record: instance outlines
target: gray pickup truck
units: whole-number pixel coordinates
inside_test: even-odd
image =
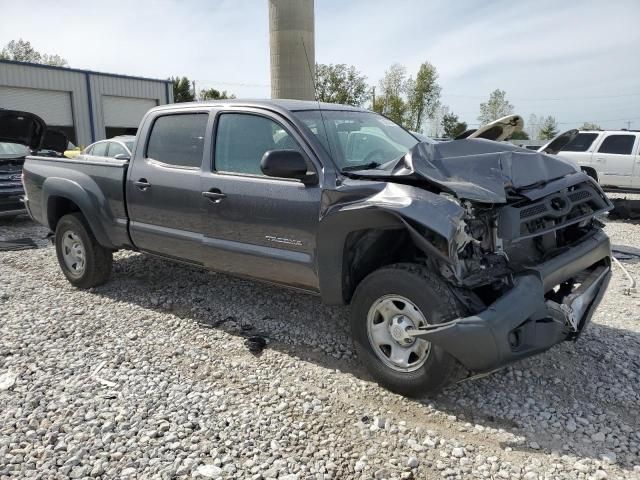
[[[299,101],[235,101],[160,106],[149,111],[140,125],[131,157],[68,159],[28,157],[24,167],[25,201],[32,218],[54,231],[57,256],[64,275],[76,287],[89,288],[103,284],[110,274],[114,250],[134,250],[226,273],[266,281],[319,295],[326,304],[350,304],[352,335],[360,359],[379,383],[394,391],[413,396],[433,392],[461,376],[490,372],[508,363],[546,350],[561,341],[577,339],[592,315],[606,289],[611,273],[610,243],[597,217],[612,206],[598,185],[571,163],[554,156],[484,139],[464,139],[431,144],[422,141],[384,117],[359,108]]]

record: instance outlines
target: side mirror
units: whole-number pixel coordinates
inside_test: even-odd
[[[130,160],[130,156],[129,155],[124,153],[121,153],[116,155],[112,158],[119,160],[123,160],[128,161]]]
[[[271,150],[264,153],[260,164],[262,172],[267,176],[284,178],[299,179],[305,184],[312,184],[317,183],[317,176],[315,172],[308,173],[307,163],[301,153],[296,150]]]

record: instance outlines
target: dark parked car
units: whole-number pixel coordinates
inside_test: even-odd
[[[415,396],[438,389],[456,377],[459,365],[474,373],[489,372],[508,363],[543,351],[562,341],[578,339],[600,301],[610,278],[610,244],[597,217],[612,206],[596,182],[561,158],[485,139],[464,139],[427,145],[384,117],[359,108],[299,101],[237,101],[169,105],[151,109],[141,122],[132,157],[75,160],[28,157],[23,173],[31,217],[55,231],[56,252],[62,271],[73,285],[85,289],[108,281],[114,250],[135,250],[239,276],[254,278],[316,294],[329,304],[351,304],[352,335],[360,358],[379,382],[392,390]]]
[[[26,156],[35,150],[44,155],[51,155],[55,152],[59,152],[63,141],[66,147],[66,136],[63,140],[57,131],[47,130],[46,125],[40,117],[30,113],[18,111],[0,109],[0,218],[11,218],[27,212],[22,201],[24,192],[21,178],[22,168]]]

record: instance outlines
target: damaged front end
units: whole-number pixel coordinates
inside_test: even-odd
[[[545,350],[562,341],[577,338],[592,315],[607,287],[611,273],[610,244],[596,217],[610,208],[610,204],[598,186],[591,179],[574,177],[576,183],[534,201],[524,198],[514,198],[505,205],[488,207],[465,201],[461,202],[465,212],[449,245],[450,263],[440,263],[440,272],[474,314],[444,324],[427,326],[407,333],[440,345],[473,372],[487,372],[513,361]]]
[[[402,183],[388,186],[371,203],[398,215],[410,231],[415,242],[425,253],[429,264],[438,271],[470,313],[467,317],[408,331],[411,336],[425,339],[440,346],[473,372],[488,372],[513,361],[541,352],[562,341],[577,338],[591,317],[607,287],[611,274],[611,257],[610,244],[597,217],[610,209],[611,204],[596,182],[555,157],[537,153],[531,154],[500,145],[482,145],[484,151],[480,154],[483,170],[461,170],[471,162],[468,146],[459,147],[467,153],[457,165],[453,157],[439,158],[437,147],[428,146],[429,151],[416,149],[391,170],[396,175],[387,175],[386,180]],[[446,218],[433,213],[443,209],[432,208],[436,196],[447,209]],[[429,201],[429,214],[420,204]],[[497,150],[491,154],[486,148]]]

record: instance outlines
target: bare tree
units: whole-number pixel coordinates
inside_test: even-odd
[[[480,104],[480,114],[478,118],[482,126],[502,117],[512,114],[514,109],[513,105],[506,99],[506,92],[497,88],[491,93],[488,101]]]
[[[538,118],[535,114],[531,114],[528,121],[525,125],[525,128],[528,133],[530,138],[535,140],[539,140],[540,124],[543,118]]]
[[[597,124],[593,122],[584,122],[582,126],[579,127],[580,130],[601,130],[601,127]]]

